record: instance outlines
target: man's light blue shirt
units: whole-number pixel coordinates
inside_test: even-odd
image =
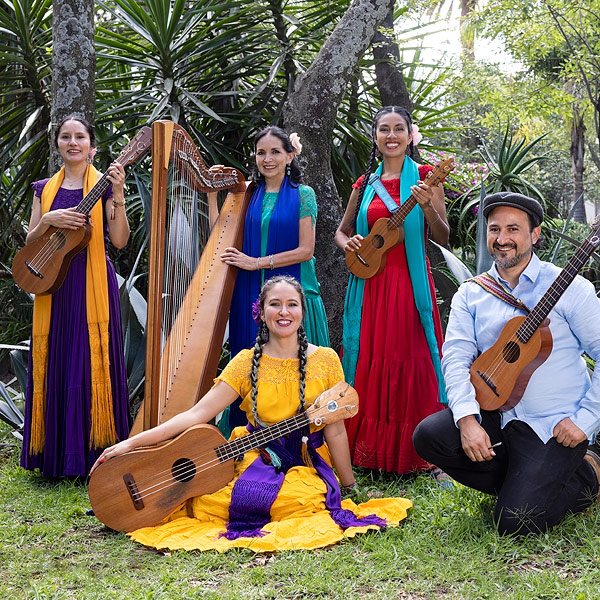
[[[520,402],[512,409],[502,413],[502,428],[511,420],[518,419],[528,424],[545,444],[553,435],[553,428],[567,416],[593,441],[593,437],[600,427],[600,362],[591,381],[582,355],[584,351],[595,360],[600,359],[600,301],[595,294],[594,286],[584,278],[577,276],[548,315],[553,342],[552,353],[532,375]],[[495,343],[507,321],[516,316],[524,316],[524,312],[515,308],[484,290],[475,282],[465,282],[454,296],[443,348],[442,366],[445,379],[449,403],[455,422],[468,415],[475,415],[479,418],[479,408],[469,376],[469,368],[476,357]],[[532,310],[562,269],[533,256],[513,289],[500,277],[494,264],[489,273]]]

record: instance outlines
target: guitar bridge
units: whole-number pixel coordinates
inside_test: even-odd
[[[133,476],[131,473],[126,473],[123,477],[124,482],[129,493],[133,504],[136,510],[141,510],[144,508],[144,504],[138,489],[137,485]]]
[[[30,272],[35,276],[43,280],[44,276],[44,275],[36,269],[32,267],[29,261],[25,261],[25,264]]]
[[[356,256],[357,258],[364,266],[369,267],[370,265],[362,258],[360,254],[356,253]]]
[[[477,373],[480,377],[496,396],[496,397],[500,397],[499,394],[495,385],[489,376],[484,373],[480,372],[482,371],[477,370]]]

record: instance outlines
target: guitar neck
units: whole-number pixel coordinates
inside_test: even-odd
[[[278,423],[256,431],[240,438],[233,440],[215,448],[218,457],[221,462],[237,457],[249,451],[265,445],[274,440],[290,433],[307,425],[311,422],[307,414],[303,412]]]
[[[597,227],[580,246],[554,281],[526,318],[516,333],[517,338],[523,343],[527,342],[545,319],[570,284],[587,261],[600,242],[598,235],[600,231],[600,227]]]
[[[388,228],[397,228],[401,226],[410,212],[416,205],[417,201],[413,195],[411,194],[407,200],[401,206],[397,211],[395,211],[389,219]]]
[[[411,194],[401,206],[398,210],[393,213],[388,222],[388,229],[398,228],[403,224],[406,218],[413,208],[416,206],[417,202],[416,198]],[[442,182],[449,171],[453,169],[453,164],[452,160],[448,159],[438,164],[435,169],[428,174],[424,181],[426,183],[431,186],[435,186]]]
[[[104,173],[97,182],[77,206],[75,212],[88,215],[96,203],[108,188],[110,184],[110,182]]]

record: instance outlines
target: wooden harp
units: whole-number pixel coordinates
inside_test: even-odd
[[[190,408],[210,389],[217,371],[237,269],[223,264],[219,257],[227,246],[241,248],[248,197],[244,176],[234,168],[208,169],[188,134],[178,125],[169,121],[156,121],[152,128],[152,197],[146,337],[146,370],[144,398],[130,435],[155,426]],[[208,218],[208,207],[203,195],[209,191],[230,190],[211,230]]]

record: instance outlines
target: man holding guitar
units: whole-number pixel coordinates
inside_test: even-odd
[[[494,262],[485,281],[480,276],[464,283],[454,297],[443,349],[442,363],[450,409],[430,416],[417,427],[413,439],[417,453],[465,485],[498,496],[494,517],[501,534],[522,534],[543,532],[560,522],[566,514],[581,512],[595,501],[599,492],[600,457],[587,447],[600,427],[600,370],[590,379],[582,355],[585,351],[594,360],[600,359],[600,303],[590,282],[576,275],[557,299],[548,294],[567,273],[572,260],[563,271],[550,263],[540,261],[532,250],[540,235],[543,209],[537,200],[514,192],[498,192],[484,199],[483,213],[487,220],[487,245]],[[479,389],[500,396],[503,383],[511,376],[510,370],[533,343],[539,346],[518,375],[508,403],[500,401],[496,410],[483,410]],[[511,319],[527,314],[532,309],[530,316],[545,309],[548,316],[524,342],[521,329],[494,354],[492,348],[505,333]],[[591,246],[587,259],[600,239],[595,234],[584,242]],[[484,367],[474,368],[473,362],[491,354]]]

